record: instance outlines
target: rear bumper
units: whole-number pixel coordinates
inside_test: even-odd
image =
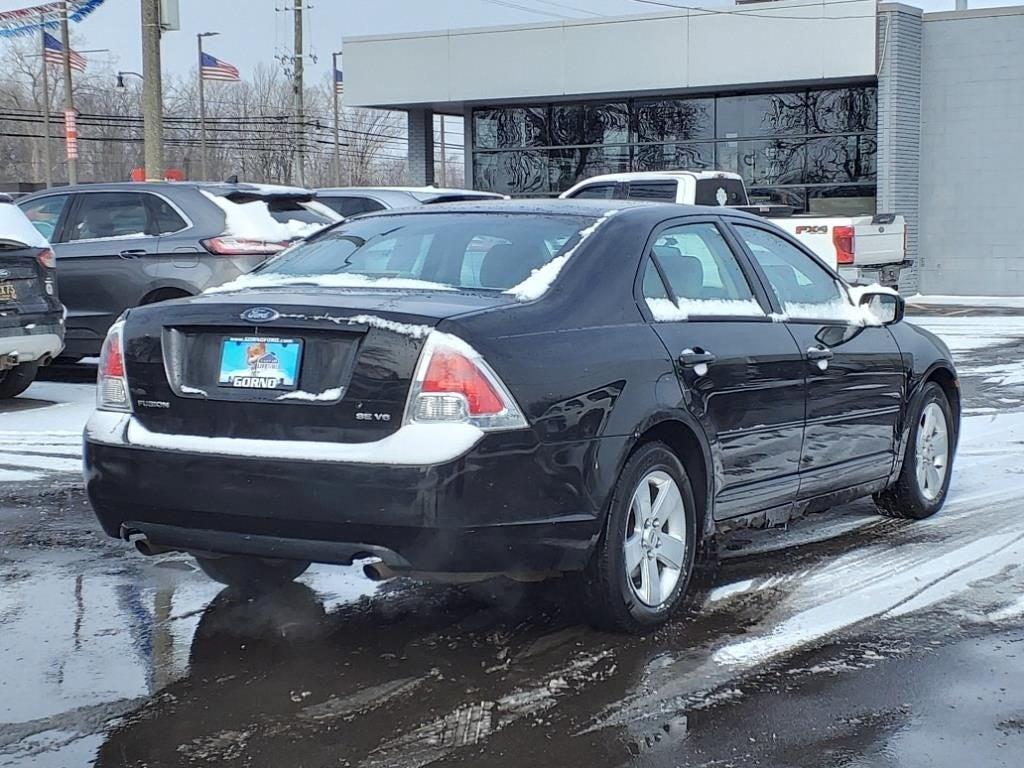
[[[910,268],[914,262],[907,261],[893,264],[866,265],[840,268],[839,272],[842,277],[849,282],[876,283],[889,287],[897,287],[903,270]]]
[[[378,556],[391,566],[422,571],[508,573],[579,570],[585,565],[600,531],[604,496],[599,479],[587,471],[600,463],[599,454],[616,449],[616,437],[548,447],[537,444],[531,432],[490,433],[460,457],[432,465],[396,465],[212,454],[133,445],[127,441],[129,418],[102,414],[87,428],[84,455],[87,495],[107,534],[122,538],[142,532],[153,544],[182,550],[245,554],[347,564],[355,557]]]
[[[12,327],[4,327],[0,324],[0,356],[17,356],[17,362],[34,362],[42,359],[58,357],[64,346],[64,328],[60,321],[53,322],[51,318],[34,322],[25,317],[19,325]]]

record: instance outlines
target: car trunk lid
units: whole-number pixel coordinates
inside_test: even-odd
[[[149,431],[224,437],[331,442],[365,442],[382,439],[401,427],[407,396],[420,351],[428,334],[443,318],[508,302],[508,297],[441,291],[331,291],[313,288],[292,287],[278,290],[245,291],[203,297],[133,311],[126,326],[125,349],[127,373],[137,420]]]
[[[50,308],[46,300],[47,287],[43,268],[36,257],[43,249],[22,247],[0,243],[0,316],[36,314],[48,312]],[[52,283],[49,290],[54,291]]]

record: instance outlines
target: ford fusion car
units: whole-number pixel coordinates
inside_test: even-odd
[[[177,550],[192,553],[208,576],[240,589],[266,588],[300,575],[310,562],[346,564],[376,556],[394,573],[531,578],[569,575],[596,625],[628,631],[646,631],[666,621],[688,593],[695,564],[714,557],[716,534],[729,526],[773,524],[856,497],[873,495],[882,514],[921,519],[938,512],[947,495],[959,424],[959,389],[950,352],[937,338],[903,320],[903,300],[886,289],[851,288],[782,229],[743,212],[680,205],[582,200],[460,203],[372,214],[332,227],[287,250],[253,274],[194,298],[132,309],[109,331],[99,367],[98,406],[84,433],[88,496],[106,533],[135,542],[144,553]]]

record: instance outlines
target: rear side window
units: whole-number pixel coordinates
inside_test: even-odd
[[[748,204],[747,197],[744,186],[743,181],[739,179],[724,178],[720,179],[701,179],[696,182],[695,201],[696,205],[717,206],[743,206]]]
[[[106,192],[79,193],[77,208],[72,211],[72,217],[67,228],[67,241],[75,241],[114,238],[145,237],[150,230],[147,210],[143,194],[137,193]]]
[[[575,199],[611,199],[615,198],[616,184],[594,184],[584,187],[571,196]]]
[[[69,195],[52,195],[25,203],[19,207],[39,233],[49,240],[53,240],[60,217],[69,199]]]
[[[738,261],[718,227],[712,223],[698,223],[672,227],[664,231],[654,243],[644,278],[644,295],[656,320],[680,320],[702,315],[725,316],[763,316],[764,312],[756,300]]]
[[[321,213],[310,209],[302,200],[286,198],[270,198],[267,202],[271,218],[280,223],[287,223],[291,221],[296,221],[306,224],[317,224],[324,225],[333,223],[332,219]]]
[[[146,195],[155,226],[154,231],[161,235],[171,234],[184,229],[189,225],[166,200],[155,195]]]
[[[318,201],[326,205],[345,218],[368,212],[383,210],[386,206],[370,198],[351,196],[341,196],[337,197],[317,197]]]
[[[627,199],[666,202],[676,202],[678,182],[674,180],[664,181],[631,182],[628,186]]]
[[[429,287],[440,285],[453,288],[503,291],[517,286],[546,264],[578,243],[581,231],[594,223],[592,217],[515,214],[408,214],[355,219],[287,251],[260,270],[260,276],[306,276],[349,275],[370,280],[395,279],[403,281],[401,285]]]

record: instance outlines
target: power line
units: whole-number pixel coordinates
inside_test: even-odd
[[[780,14],[775,14],[752,10],[737,10],[719,9],[670,3],[663,0],[632,0],[637,3],[674,9],[692,11],[704,14],[742,16],[753,18],[781,19],[799,21],[807,20],[814,21],[841,19],[876,19],[876,14],[857,14],[841,16],[826,16],[822,13],[818,15],[807,16]],[[832,0],[829,5],[836,5],[857,2],[862,0]],[[808,4],[804,6],[790,6],[794,8],[822,8],[821,4]]]

